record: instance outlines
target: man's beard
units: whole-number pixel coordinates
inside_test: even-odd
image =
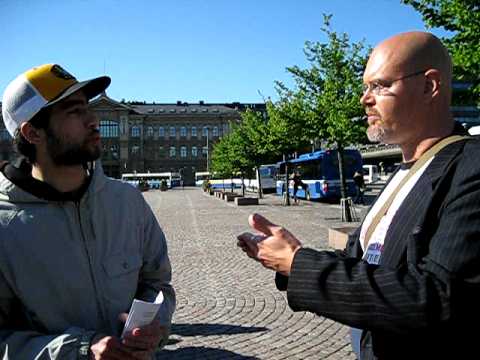
[[[385,129],[380,125],[370,125],[367,130],[367,136],[370,142],[382,143],[384,142],[385,134]]]
[[[97,160],[101,154],[101,150],[99,146],[91,147],[88,146],[88,137],[84,139],[82,143],[69,143],[57,135],[49,128],[46,129],[47,139],[47,150],[55,165],[60,166],[69,166],[85,164],[86,162]],[[99,132],[95,129],[90,136],[96,135]]]

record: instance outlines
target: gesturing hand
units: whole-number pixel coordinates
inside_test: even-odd
[[[248,232],[239,235],[237,245],[250,257],[259,261],[266,267],[288,276],[290,272],[294,256],[297,250],[301,248],[301,242],[286,229],[272,223],[264,217],[258,214],[253,214],[249,216],[249,225],[260,234],[255,235]]]

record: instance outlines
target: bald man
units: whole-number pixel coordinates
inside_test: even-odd
[[[360,352],[360,359],[457,359],[478,358],[475,331],[480,319],[480,160],[480,141],[467,137],[463,129],[455,124],[450,111],[452,64],[447,51],[438,38],[428,33],[410,32],[394,36],[380,43],[371,54],[364,75],[364,91],[361,101],[368,117],[368,136],[371,141],[400,145],[404,161],[387,184],[366,216],[362,224],[342,252],[318,251],[303,247],[300,240],[283,227],[274,224],[258,214],[250,215],[249,222],[256,233],[243,233],[238,238],[238,245],[251,257],[277,272],[276,281],[278,289],[287,291],[289,306],[295,311],[309,311],[362,330]]]

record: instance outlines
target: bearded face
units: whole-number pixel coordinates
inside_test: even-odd
[[[75,140],[64,137],[60,135],[56,134],[54,130],[49,127],[46,129],[47,139],[47,151],[56,166],[66,166],[79,165],[91,161],[97,160],[101,154],[101,148],[99,140],[99,129],[92,129],[89,134],[82,139]]]

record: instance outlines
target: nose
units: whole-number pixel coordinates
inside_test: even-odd
[[[370,88],[367,88],[363,93],[360,99],[360,102],[364,107],[368,105],[366,104],[373,104],[374,102],[374,97],[371,93]]]
[[[99,121],[97,117],[94,112],[89,109],[87,111],[87,127],[90,128],[98,128],[99,126]]]

